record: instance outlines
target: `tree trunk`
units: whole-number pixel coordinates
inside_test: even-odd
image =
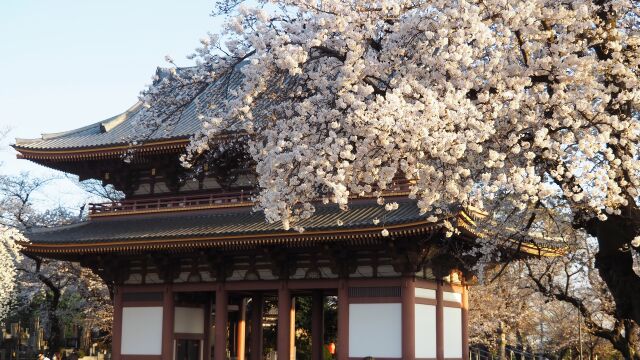
[[[40,273],[37,277],[49,288],[49,294],[47,295],[48,307],[48,319],[50,326],[49,335],[47,339],[49,351],[56,353],[64,344],[64,333],[57,312],[61,296],[61,291],[52,281]]]
[[[624,209],[621,215],[612,215],[605,221],[592,220],[587,227],[588,232],[592,235],[597,237],[599,248],[595,265],[601,277],[607,285],[615,301],[618,317],[624,319],[631,319],[640,325],[640,296],[640,277],[633,271],[633,258],[632,251],[638,251],[630,247],[630,243],[638,233],[637,225],[640,221],[640,211],[635,205],[631,208]]]

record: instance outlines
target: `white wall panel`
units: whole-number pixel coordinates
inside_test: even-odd
[[[378,357],[401,357],[402,348],[401,339],[402,335],[401,310],[401,303],[385,303],[381,304],[349,304],[349,357],[363,358],[367,356]]]
[[[461,303],[462,299],[462,294],[458,293],[448,292],[443,292],[443,300],[446,301],[450,301],[454,302]]]
[[[445,358],[462,358],[462,316],[460,308],[445,307],[443,316],[444,320],[444,354]]]
[[[122,310],[122,328],[121,351],[122,355],[161,355],[162,349],[162,341],[163,307],[124,307]]]
[[[204,334],[204,308],[176,307],[174,317],[174,333]]]
[[[436,305],[415,304],[415,334],[416,358],[435,358],[437,342],[436,337]]]
[[[432,299],[436,299],[436,290],[430,289],[419,288],[415,288],[415,297],[417,298]]]

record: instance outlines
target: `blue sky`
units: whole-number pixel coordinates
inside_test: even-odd
[[[7,146],[15,137],[24,138],[39,137],[41,133],[58,132],[83,126],[109,117],[125,110],[135,102],[138,94],[150,80],[157,66],[165,66],[164,55],[171,55],[179,65],[188,65],[186,57],[199,43],[199,39],[209,32],[217,32],[221,20],[210,16],[215,0],[111,0],[107,1],[87,0],[0,0],[0,128],[10,127],[10,135],[0,145],[0,174],[13,174],[26,171],[38,176],[52,176],[55,172],[23,160],[16,160],[14,151]],[[42,196],[48,206],[57,202],[72,206],[84,201],[82,193],[69,181],[57,181]]]

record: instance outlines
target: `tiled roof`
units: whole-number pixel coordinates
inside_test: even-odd
[[[280,223],[270,224],[265,221],[263,211],[253,211],[251,206],[221,211],[214,210],[191,213],[173,213],[158,215],[144,215],[94,219],[74,225],[35,230],[28,234],[30,241],[37,244],[52,243],[64,244],[73,243],[96,243],[121,240],[133,241],[137,240],[210,236],[230,236],[242,234],[264,234],[276,232],[280,233],[285,232]],[[414,201],[408,200],[399,200],[400,205],[398,210],[389,212],[374,202],[369,201],[352,204],[349,210],[342,211],[334,205],[320,205],[312,217],[301,222],[306,232],[321,230],[335,230],[374,226],[373,219],[380,219],[379,225],[395,225],[424,219]],[[293,229],[288,232],[298,234]],[[339,221],[343,222],[341,226],[337,225]]]
[[[41,138],[33,139],[16,139],[15,147],[19,152],[21,149],[35,151],[89,149],[128,144],[132,135],[136,133],[136,123],[141,115],[141,104],[137,103],[123,113],[110,118],[78,129],[57,133],[44,134]],[[146,140],[151,141],[186,139],[201,129],[201,121],[197,118],[195,102],[191,102],[183,111],[179,113],[177,119],[167,119],[166,124],[157,130]],[[240,71],[234,71],[227,80],[212,83],[201,96],[206,97],[208,102],[221,103],[228,99],[228,89],[239,86],[242,81],[242,75]]]
[[[333,205],[318,205],[314,216],[299,223],[305,229],[303,233],[292,230],[285,231],[280,223],[272,224],[267,223],[262,212],[253,211],[250,206],[246,207],[222,210],[210,210],[193,212],[127,216],[92,219],[78,224],[60,227],[34,230],[26,235],[32,244],[26,246],[28,252],[40,246],[49,247],[76,247],[124,244],[129,247],[152,242],[162,248],[164,244],[174,243],[181,240],[207,241],[206,247],[225,246],[229,241],[237,245],[238,241],[255,242],[261,239],[272,239],[277,237],[286,239],[315,236],[337,239],[345,233],[362,230],[375,237],[381,237],[381,228],[389,228],[391,232],[411,228],[412,224],[420,223],[422,228],[434,228],[440,225],[425,222],[425,215],[421,215],[415,201],[405,198],[398,199],[399,209],[390,212],[370,200],[354,202],[346,212]],[[379,219],[379,223],[375,224],[373,219]]]

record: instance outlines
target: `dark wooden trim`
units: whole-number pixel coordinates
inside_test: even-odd
[[[218,283],[215,296],[216,300],[215,313],[215,337],[214,360],[226,360],[227,350],[227,335],[228,313],[228,295],[224,283]]]
[[[122,301],[122,307],[128,307],[126,308],[137,307],[163,307],[163,303],[162,301],[158,302],[144,301],[146,302],[126,302]]]
[[[444,307],[455,308],[460,308],[462,307],[461,303],[456,302],[452,301],[444,301],[443,299],[443,305]]]
[[[437,290],[437,283],[434,281],[427,280],[423,279],[416,279],[416,288],[428,289],[433,290]]]
[[[183,283],[173,284],[173,291],[176,292],[214,292],[216,289],[216,282],[202,282],[200,283]]]
[[[443,291],[442,282],[438,280],[437,284],[436,299],[437,303],[436,308],[436,354],[437,360],[444,360],[444,316],[443,295]]]
[[[415,360],[415,351],[416,347],[415,338],[415,300],[416,302],[415,293],[415,281],[413,277],[407,277],[402,280],[403,283],[402,290],[402,356],[403,360]]]
[[[250,334],[251,347],[250,360],[262,360],[263,340],[263,326],[262,328],[263,317],[264,301],[262,293],[255,293],[252,297],[251,333]]]
[[[158,360],[162,359],[162,355],[121,355],[121,359],[124,360]]]
[[[291,293],[286,281],[281,281],[280,286],[278,289],[278,306],[277,329],[277,347],[278,359],[283,360],[290,360],[292,355],[291,352],[290,334],[291,326],[291,307],[292,309]]]
[[[121,355],[122,327],[122,296],[123,292],[121,287],[115,285],[114,290],[114,306],[112,336],[112,360],[123,360]]]
[[[416,298],[415,300],[415,304],[428,305],[438,306],[437,305],[437,299],[430,299],[420,298]]]
[[[359,297],[357,298],[349,298],[348,303],[351,304],[375,304],[394,303],[398,304],[402,303],[402,297]]]
[[[311,328],[312,344],[312,360],[323,360],[324,325],[324,296],[322,290],[315,290],[312,295],[312,323]]]
[[[175,309],[174,304],[174,299],[171,285],[165,285],[163,297],[163,326],[162,337],[163,335],[162,344],[162,360],[173,360],[174,356],[174,313]]]
[[[203,334],[189,333],[174,333],[173,336],[172,340],[205,340],[205,335]]]
[[[350,285],[352,285],[350,280],[346,279],[341,279],[339,283],[338,292],[338,317],[337,324],[338,322],[337,337],[337,360],[345,360],[349,359],[349,303],[348,290]]]
[[[385,287],[402,286],[402,278],[398,277],[393,278],[370,278],[366,279],[354,278],[349,278],[348,281],[349,287],[367,287],[371,286],[378,287]]]
[[[203,358],[202,360],[211,360],[211,346],[210,342],[211,322],[211,299],[210,297],[204,307],[204,335],[203,344],[204,348],[202,352]]]

